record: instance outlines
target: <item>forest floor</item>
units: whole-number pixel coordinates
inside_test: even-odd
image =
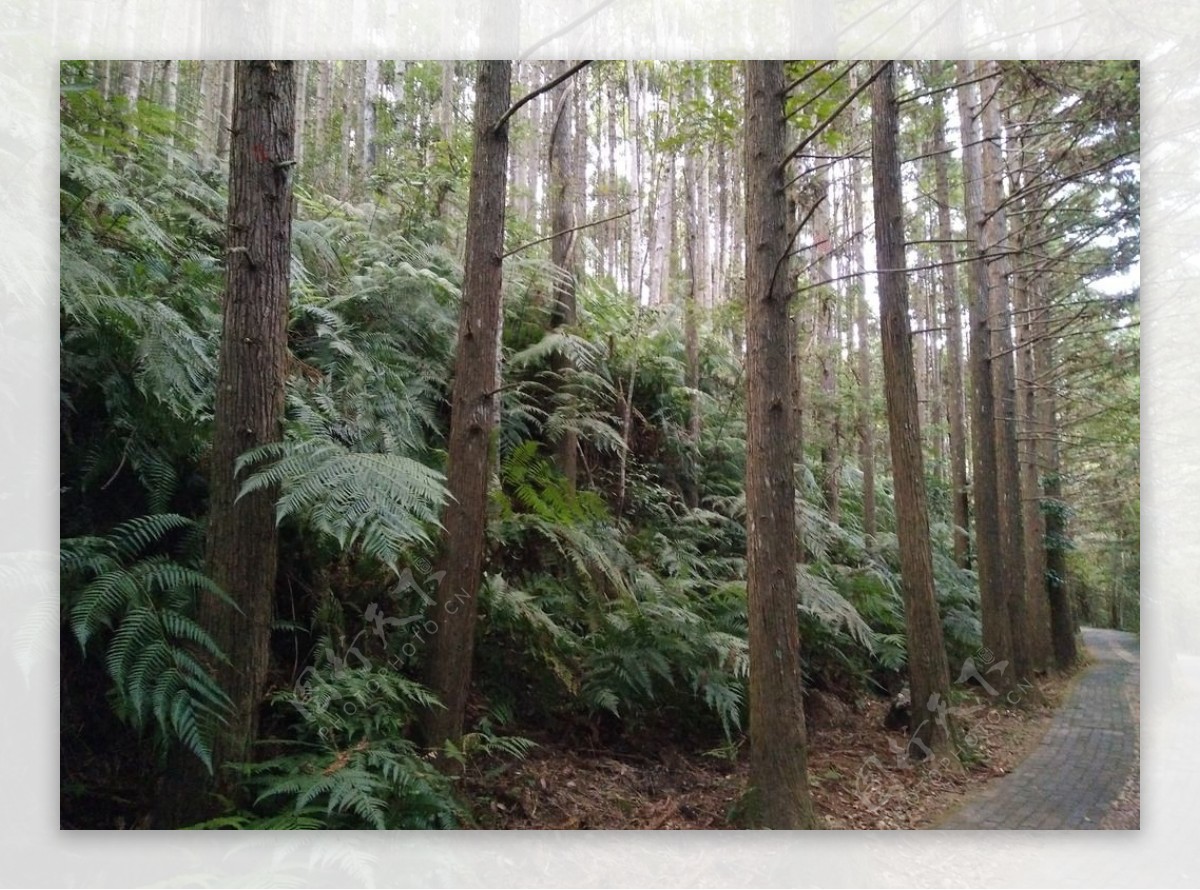
[[[971,742],[969,763],[960,770],[910,763],[904,755],[906,733],[886,728],[887,700],[859,701],[854,707],[815,692],[809,703],[809,780],[816,808],[826,829],[914,829],[931,827],[941,816],[975,795],[991,780],[1006,775],[1038,745],[1075,678],[1054,674],[1038,678],[1037,690],[1011,708],[975,689],[951,709],[957,728]],[[736,829],[736,808],[748,779],[748,751],[744,745],[707,752],[676,746],[615,749],[611,746],[591,748],[570,737],[534,738],[538,745],[524,760],[477,771],[463,778],[481,829]]]

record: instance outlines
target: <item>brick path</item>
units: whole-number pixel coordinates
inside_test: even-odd
[[[1081,633],[1094,661],[1077,680],[1068,701],[1060,708],[1039,747],[1010,774],[990,784],[983,793],[942,820],[936,829],[1096,829],[1135,767],[1138,723],[1134,715],[1140,683],[1139,642],[1135,635],[1116,631],[1085,628]]]

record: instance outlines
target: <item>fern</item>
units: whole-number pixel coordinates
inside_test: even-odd
[[[213,678],[205,661],[225,659],[212,637],[189,616],[197,595],[206,594],[225,599],[223,592],[205,575],[162,554],[142,555],[145,550],[160,543],[171,532],[192,527],[191,521],[174,514],[144,516],[119,525],[109,536],[63,539],[61,546],[63,589],[72,631],[86,654],[90,643],[98,637],[108,637],[104,661],[116,695],[117,715],[139,730],[152,723],[163,740],[177,740],[212,770],[210,736],[229,710],[230,700]]]
[[[258,466],[245,480],[240,494],[278,486],[281,491],[276,510],[279,520],[293,516],[335,539],[343,549],[359,544],[364,552],[389,566],[395,565],[407,547],[415,543],[430,544],[430,529],[437,526],[438,513],[446,495],[442,475],[409,458],[398,455],[356,452],[326,436],[302,441],[271,444],[259,447],[238,460],[238,470]]]

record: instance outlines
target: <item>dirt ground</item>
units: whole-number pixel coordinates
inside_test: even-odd
[[[912,829],[926,827],[989,781],[1010,771],[1041,739],[1071,680],[1052,674],[1039,680],[1040,701],[1011,709],[977,691],[951,709],[956,727],[969,746],[963,768],[948,768],[944,763],[916,764],[905,758],[906,733],[884,728],[887,702],[871,700],[850,706],[816,693],[809,703],[809,780],[817,812],[826,829]],[[535,738],[539,745],[522,761],[478,766],[463,778],[482,829],[724,829],[737,827],[736,811],[748,778],[748,742],[708,752],[671,747],[615,753],[557,739]]]

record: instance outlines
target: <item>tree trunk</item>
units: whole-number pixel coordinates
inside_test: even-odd
[[[453,136],[454,116],[454,111],[456,99],[455,78],[455,63],[451,61],[444,61],[441,66],[441,93],[439,105],[439,111],[442,141],[447,143],[451,142]]]
[[[501,296],[508,127],[494,128],[511,101],[510,61],[479,61],[475,91],[475,140],[469,193],[463,292],[453,388],[447,479],[449,498],[443,517],[444,537],[439,569],[444,572],[430,618],[433,624],[426,666],[427,683],[445,707],[430,709],[424,716],[423,734],[430,746],[461,739],[471,678],[475,623],[485,540],[488,484],[498,416],[499,354],[502,318]]]
[[[319,61],[316,87],[315,112],[315,123],[312,143],[316,157],[316,166],[311,180],[323,189],[328,190],[328,175],[329,133],[333,107],[333,61]]]
[[[362,106],[363,127],[361,134],[361,164],[363,173],[368,174],[373,170],[377,161],[377,106],[380,90],[380,62],[376,59],[369,59],[365,61]]]
[[[999,65],[991,60],[983,66],[990,79],[981,83],[981,108],[985,222],[983,228],[985,262],[987,266],[997,413],[997,481],[1000,515],[1002,584],[1006,594],[1011,629],[1013,665],[1018,683],[1030,677],[1032,666],[1026,591],[1025,548],[1016,427],[1017,408],[1009,276],[1011,269],[1005,208],[999,101]]]
[[[894,94],[895,63],[888,64],[872,85],[872,160],[876,250],[885,394],[893,469],[897,532],[899,541],[912,709],[911,741],[921,749],[919,759],[932,754],[953,756],[953,743],[947,719],[938,705],[948,706],[950,678],[934,587],[927,495],[925,483],[905,265],[905,237],[899,155],[897,150],[898,112]]]
[[[1054,661],[1049,602],[1046,589],[1045,521],[1041,511],[1041,495],[1038,437],[1037,374],[1034,338],[1036,324],[1035,313],[1045,309],[1033,305],[1032,278],[1025,270],[1014,269],[1010,279],[1016,333],[1018,441],[1020,500],[1023,524],[1023,548],[1025,560],[1024,588],[1028,599],[1028,633],[1034,669],[1048,669]],[[1014,231],[1014,244],[1018,256],[1023,254],[1030,228],[1023,222]],[[1019,197],[1024,176],[1019,172],[1013,178],[1012,194]],[[1028,218],[1022,211],[1027,203],[1018,197],[1015,204],[1016,218],[1023,221]],[[1019,167],[1024,167],[1025,154],[1022,148]]]
[[[700,453],[701,419],[699,391],[699,366],[700,360],[698,311],[705,298],[708,271],[706,259],[701,258],[706,249],[702,245],[707,234],[700,225],[701,216],[706,214],[700,203],[700,190],[695,153],[685,153],[683,169],[685,198],[684,236],[687,250],[688,290],[684,298],[685,358],[686,383],[690,391],[688,421],[688,442],[690,465],[686,474],[684,490],[686,503],[693,509],[699,507],[700,493],[699,465]],[[694,86],[689,83],[685,102],[695,98]]]
[[[635,61],[629,60],[626,64],[626,77],[628,97],[626,139],[632,141],[632,146],[628,151],[629,179],[631,191],[630,203],[638,208],[631,216],[631,231],[628,254],[628,264],[629,288],[636,304],[641,305],[644,301],[644,267],[643,244],[644,238],[642,220],[643,207],[641,174],[642,162],[641,142],[642,134],[638,97],[640,93]]]
[[[670,263],[672,252],[674,220],[675,160],[673,152],[667,152],[661,163],[656,191],[655,210],[651,239],[649,262],[650,266],[648,292],[649,303],[653,306],[667,305],[670,301]]]
[[[1075,639],[1076,621],[1068,588],[1066,555],[1069,545],[1065,503],[1062,499],[1062,470],[1059,449],[1059,424],[1057,410],[1056,384],[1050,380],[1049,374],[1054,365],[1053,344],[1048,334],[1051,324],[1050,311],[1049,307],[1039,316],[1034,336],[1038,367],[1042,368],[1045,381],[1038,403],[1041,435],[1039,442],[1044,472],[1044,500],[1041,505],[1045,520],[1045,590],[1049,604],[1052,643],[1056,666],[1063,671],[1072,667],[1079,658]]]
[[[812,214],[814,280],[816,301],[816,319],[813,339],[819,371],[819,396],[814,413],[815,438],[819,446],[821,468],[820,479],[827,513],[834,524],[840,522],[840,428],[837,393],[837,293],[832,283],[832,201],[828,166],[822,166],[813,176],[814,189],[809,194],[809,200],[816,202]],[[800,213],[806,214],[812,205],[800,207]]]
[[[751,745],[749,816],[752,823],[777,830],[818,827],[807,782],[807,745],[803,705],[797,610],[795,509],[790,418],[786,390],[777,383],[788,378],[790,352],[788,314],[790,287],[786,270],[788,244],[787,205],[784,184],[784,79],[782,62],[750,61],[746,63],[745,118],[746,236],[750,249],[747,259],[747,458],[745,482],[747,504],[749,656],[749,714]]]
[[[232,124],[234,93],[235,61],[228,60],[223,63],[221,71],[221,81],[219,114],[217,121],[216,153],[219,160],[224,161],[229,160],[231,130]]]
[[[854,158],[849,161],[850,171],[848,211],[848,269],[853,276],[848,290],[853,304],[857,349],[857,374],[859,387],[856,422],[858,438],[860,468],[863,476],[862,491],[863,532],[868,541],[872,542],[877,533],[877,510],[876,506],[874,421],[871,410],[873,398],[869,314],[863,277],[866,271],[864,254],[865,218],[863,193],[864,185],[862,159]],[[856,135],[861,132],[862,121],[856,110],[850,126]],[[857,71],[851,71],[851,88],[858,88]]]
[[[575,176],[573,152],[572,129],[575,107],[574,94],[577,85],[573,79],[555,89],[548,158],[551,231],[557,234],[551,239],[551,260],[555,270],[551,329],[574,325],[576,321],[576,239],[579,233],[569,230],[576,225],[577,191],[579,186]],[[578,467],[578,438],[574,429],[563,429],[556,444],[557,464],[571,490],[576,487]],[[559,407],[570,396],[564,380],[571,370],[569,359],[557,352],[551,360],[557,379]],[[562,76],[572,64],[565,60],[557,63],[551,77]]]
[[[1006,669],[993,673],[988,681],[1003,692],[1013,687],[1015,673],[1012,669],[1012,634],[1002,574],[996,462],[995,403],[993,394],[992,349],[988,299],[988,277],[982,254],[983,202],[983,179],[974,96],[974,85],[966,82],[975,77],[971,62],[958,62],[958,79],[964,83],[958,89],[959,118],[963,153],[965,213],[971,240],[971,293],[968,303],[970,331],[972,451],[977,574],[979,579],[984,647],[993,662],[1007,662]]]
[[[217,732],[213,746],[214,777],[204,776],[190,760],[164,798],[175,826],[215,813],[208,791],[235,800],[237,785],[223,763],[250,760],[267,676],[277,557],[275,493],[264,489],[240,498],[234,462],[250,449],[281,440],[286,366],[294,136],[294,62],[240,61],[236,64],[229,187],[226,282],[210,463],[210,500],[206,552],[206,571],[236,605],[236,609],[210,595],[201,596],[197,619],[229,658],[215,667],[215,676],[234,704],[226,725]]]
[[[163,63],[164,69],[162,99],[165,111],[172,117],[172,124],[166,138],[168,147],[173,149],[175,145],[175,133],[178,128],[174,123],[178,102],[179,72],[179,61],[169,60]],[[173,167],[173,156],[168,155],[167,168]]]
[[[304,162],[306,141],[308,94],[307,88],[309,71],[312,63],[308,61],[297,62],[296,112],[296,132],[295,149],[296,171],[300,170]]]
[[[953,542],[955,562],[962,568],[971,566],[969,526],[969,494],[966,464],[966,435],[963,370],[963,351],[960,300],[958,290],[957,252],[951,240],[954,236],[951,221],[948,169],[945,135],[945,112],[940,96],[933,103],[933,140],[935,187],[938,221],[937,233],[942,271],[943,298],[948,356],[945,364],[949,430],[951,495],[954,527]]]

